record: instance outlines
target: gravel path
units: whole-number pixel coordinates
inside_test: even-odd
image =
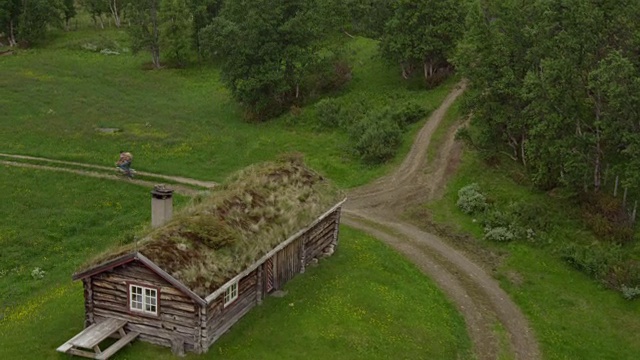
[[[441,105],[430,117],[417,136],[412,148],[400,167],[392,173],[371,183],[351,191],[345,206],[343,223],[364,231],[385,242],[406,256],[435,281],[456,306],[465,319],[476,357],[481,360],[498,358],[506,351],[517,359],[540,359],[540,352],[537,343],[525,317],[518,307],[500,287],[497,281],[481,267],[437,236],[421,230],[401,220],[399,215],[409,206],[423,203],[438,197],[442,192],[448,176],[454,172],[462,151],[461,146],[455,140],[455,127],[449,130],[441,147],[432,163],[427,165],[426,156],[431,138],[449,108],[466,87],[466,83],[460,83],[447,97]],[[495,332],[495,323],[500,323],[506,334],[506,344],[501,344],[501,336]]]

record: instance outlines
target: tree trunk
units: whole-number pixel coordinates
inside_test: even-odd
[[[521,157],[522,163],[525,168],[527,167],[527,162],[525,148],[526,140],[526,136],[524,135],[522,135],[520,146],[521,150]]]
[[[153,29],[151,50],[152,54],[154,68],[159,69],[160,67],[160,60],[159,37],[158,17],[157,8],[157,3],[154,1],[151,8],[151,18]]]
[[[401,70],[402,72],[402,76],[405,80],[409,79],[409,76],[411,72],[411,69],[407,67],[404,63],[400,63]]]
[[[103,29],[104,31],[105,25],[104,27],[104,22],[102,18],[102,15],[99,15],[98,17],[98,21],[99,19],[101,29]]]
[[[598,92],[597,100],[595,105],[596,107],[595,111],[596,119],[595,127],[596,137],[596,144],[594,168],[594,186],[595,192],[599,190],[601,186],[602,169],[601,168],[601,157],[602,153],[601,142],[600,124],[601,118],[601,97]]]
[[[13,20],[10,20],[10,24],[9,22],[10,27],[10,31],[8,39],[9,41],[9,46],[12,47],[16,46],[17,44],[15,37],[14,27]]]
[[[121,22],[117,5],[117,0],[111,0],[109,1],[109,5],[115,24],[116,28],[120,28],[121,24]]]
[[[153,65],[155,69],[160,69],[160,58],[159,49],[157,46],[153,46],[152,51],[152,59]]]
[[[425,82],[427,80],[433,75],[434,71],[433,66],[433,62],[431,61],[427,61],[423,62],[423,69]]]

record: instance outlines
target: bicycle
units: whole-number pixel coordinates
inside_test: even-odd
[[[116,169],[117,175],[129,178],[130,179],[131,179],[135,176],[136,172],[135,169],[131,168],[130,168],[127,170],[124,169],[120,167],[116,166]]]

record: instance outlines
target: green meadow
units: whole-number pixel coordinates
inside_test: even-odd
[[[220,82],[218,70],[212,64],[183,69],[144,70],[146,54],[103,55],[83,48],[86,43],[117,45],[127,42],[124,32],[87,30],[59,33],[45,46],[0,57],[0,153],[19,154],[111,166],[122,148],[133,152],[137,170],[219,181],[243,166],[293,152],[303,153],[307,163],[345,188],[363,184],[391,169],[409,148],[412,136],[425,121],[410,126],[398,156],[385,166],[365,166],[349,149],[348,134],[342,129],[318,129],[313,103],[266,123],[250,123],[244,120],[240,109]],[[405,358],[470,359],[471,346],[462,317],[428,278],[398,254],[369,236],[342,227],[340,250],[331,258],[287,284],[285,298],[269,298],[240,322],[201,358],[252,359],[259,353],[273,358],[330,357],[345,359],[370,358],[386,359],[400,354]],[[82,330],[84,314],[82,285],[71,281],[71,275],[83,262],[108,248],[131,241],[132,235],[150,222],[149,190],[130,183],[0,165],[0,193],[0,245],[0,358],[55,359],[68,358],[54,349]],[[454,84],[453,80],[429,92],[401,80],[396,71],[377,57],[377,43],[360,37],[349,43],[354,77],[346,89],[331,96],[367,104],[368,108],[384,107],[396,101],[415,100],[430,110],[435,109]],[[174,358],[168,349],[137,342],[113,358]],[[189,203],[189,198],[177,197],[177,208]],[[116,133],[99,132],[99,128],[118,128]]]
[[[1,152],[25,154],[111,166],[121,149],[133,152],[135,169],[219,181],[233,171],[257,161],[272,160],[282,153],[303,152],[309,165],[321,171],[341,185],[347,187],[363,184],[388,170],[389,166],[366,166],[352,154],[345,130],[318,130],[312,105],[265,123],[250,123],[243,120],[242,111],[222,85],[218,69],[210,64],[184,69],[142,70],[148,60],[146,54],[103,55],[83,48],[83,44],[126,44],[126,34],[117,30],[99,31],[89,29],[60,35],[46,47],[19,51],[15,55],[0,57],[0,88],[4,89],[0,101],[0,136]],[[415,100],[432,111],[446,95],[453,81],[430,92],[408,84],[397,73],[397,69],[389,66],[377,57],[377,42],[359,37],[348,44],[354,77],[345,90],[332,95],[350,101],[362,101],[370,108],[378,108],[399,100]],[[99,128],[113,128],[121,130],[114,133],[100,133]],[[405,144],[410,144],[412,130],[405,137]],[[410,130],[420,128],[417,123]]]

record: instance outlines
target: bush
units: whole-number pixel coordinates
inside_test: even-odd
[[[304,88],[308,88],[311,99],[321,95],[337,91],[346,85],[352,78],[352,70],[347,60],[340,54],[335,54],[316,63],[305,82]]]
[[[510,218],[509,213],[504,212],[497,209],[493,208],[487,210],[484,215],[482,219],[481,223],[485,228],[506,227],[511,227],[512,223],[512,219]]]
[[[640,297],[640,287],[632,287],[622,286],[621,291],[623,295],[624,298],[628,300],[632,300],[636,298],[636,297]]]
[[[582,206],[583,217],[586,225],[595,235],[605,239],[610,239],[616,243],[622,244],[632,242],[634,233],[633,224],[629,216],[626,212],[619,199],[610,196],[602,193],[596,193],[594,194],[589,194],[583,199]]]
[[[31,277],[35,280],[40,280],[44,278],[46,272],[40,268],[38,267],[37,267],[33,269],[31,273]]]
[[[317,118],[318,120],[318,124],[323,128],[331,129],[339,126],[341,121],[342,111],[342,104],[340,100],[333,98],[327,98],[322,100],[315,104]]]
[[[513,223],[520,227],[526,228],[530,228],[543,231],[549,230],[552,226],[553,221],[550,217],[551,213],[538,203],[526,202],[512,202],[507,209],[510,218],[512,219]]]
[[[462,188],[458,192],[458,200],[456,204],[464,213],[469,214],[473,214],[480,211],[484,211],[487,207],[486,197],[480,193],[479,189],[479,185],[477,183],[473,183]]]
[[[498,242],[506,242],[513,241],[516,237],[516,233],[509,228],[502,226],[491,228],[486,228],[484,239],[486,240]]]
[[[611,272],[613,265],[622,263],[623,255],[623,250],[620,246],[605,245],[607,246],[597,245],[587,246],[571,243],[561,249],[561,258],[573,267],[594,277],[601,280],[605,280],[605,276]],[[612,282],[610,285],[616,286]]]
[[[396,153],[401,142],[402,134],[399,126],[389,117],[384,113],[375,113],[367,116],[352,127],[352,137],[354,140],[354,149],[357,155],[365,162],[375,164],[382,163],[392,158]]]
[[[640,262],[633,260],[628,260],[626,261],[616,263],[610,266],[608,272],[603,280],[608,287],[611,288],[621,290],[626,286],[631,287],[640,286]]]
[[[401,106],[393,111],[392,117],[401,128],[403,128],[420,120],[427,115],[428,111],[418,104],[414,102],[407,102]]]

